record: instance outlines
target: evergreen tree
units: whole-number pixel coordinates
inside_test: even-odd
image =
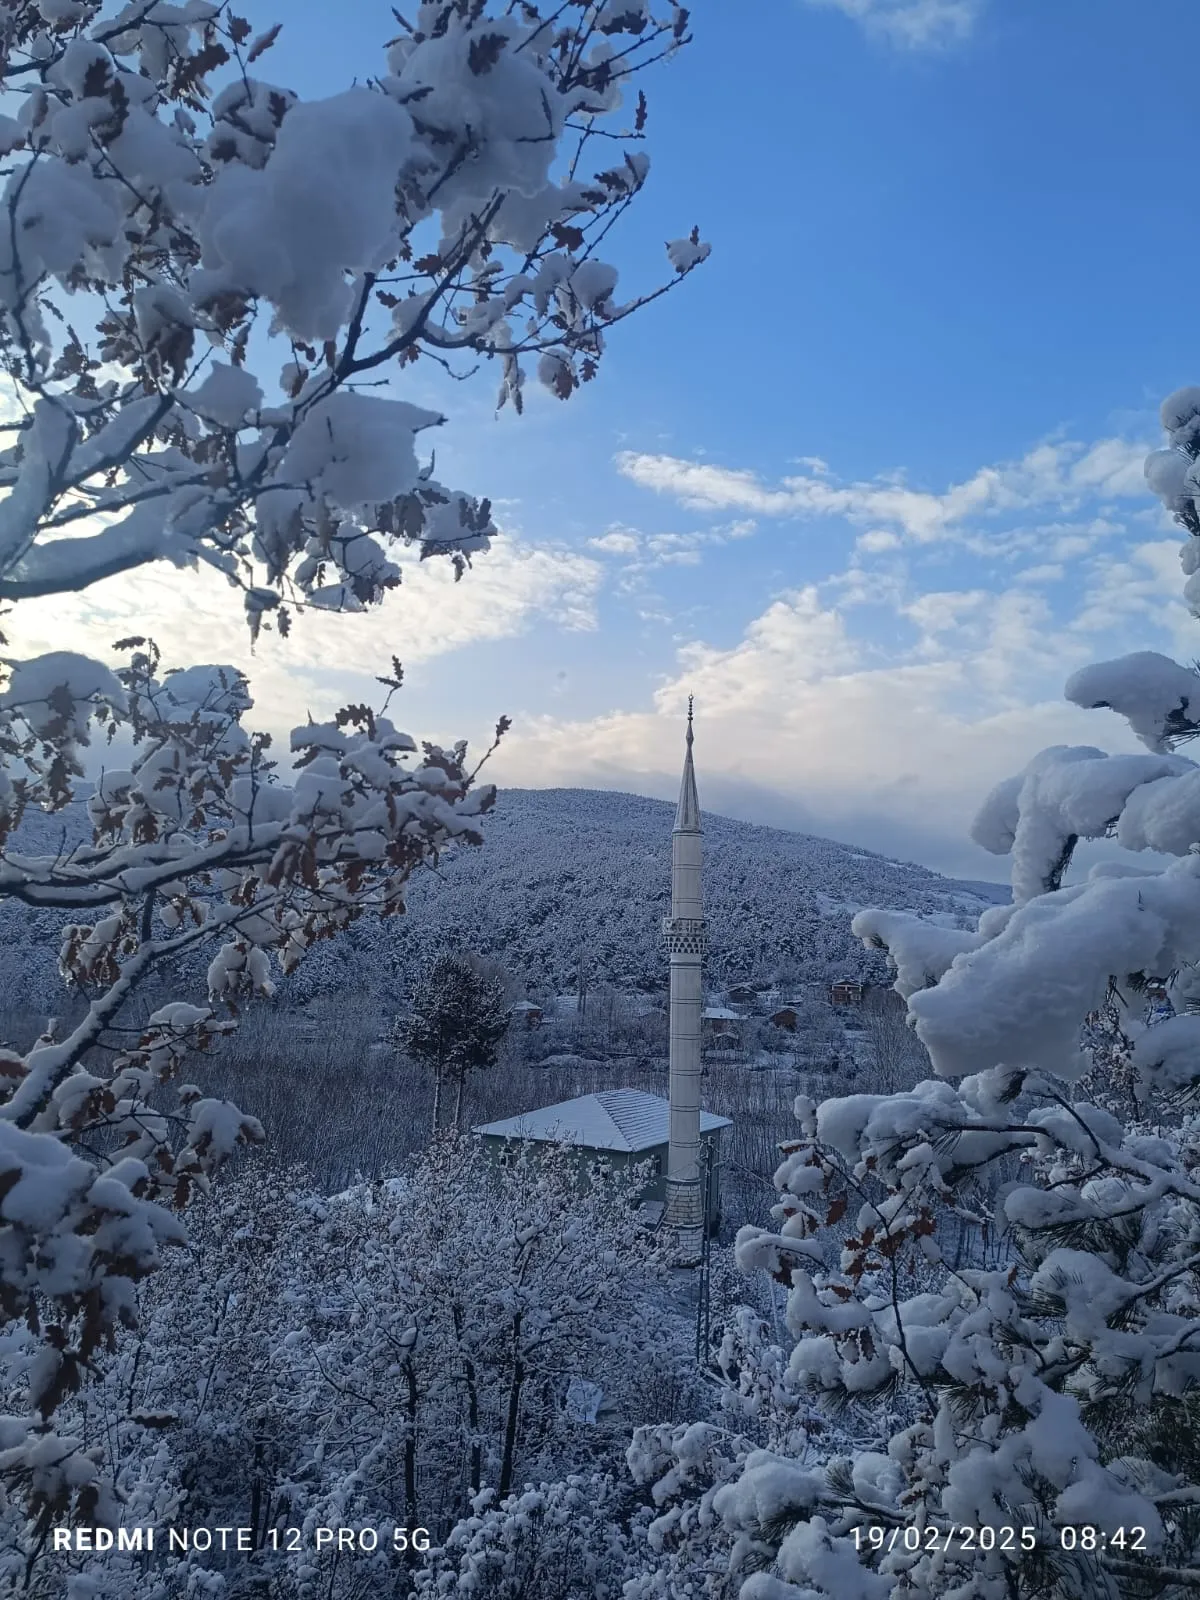
[[[402,1050],[432,1073],[435,1087],[431,1129],[436,1134],[440,1126],[442,1091],[447,1082],[455,1084],[453,1127],[460,1128],[465,1080],[471,1072],[493,1066],[510,1019],[501,978],[484,973],[469,956],[446,952],[434,961],[414,989],[411,1014],[400,1019],[399,1040]]]

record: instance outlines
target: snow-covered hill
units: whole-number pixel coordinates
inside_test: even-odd
[[[347,938],[314,948],[290,982],[302,997],[329,986],[355,991],[403,988],[431,950],[450,939],[500,960],[520,985],[557,992],[573,988],[583,967],[587,981],[656,993],[664,987],[666,970],[659,925],[668,908],[673,806],[634,795],[577,789],[505,790],[486,826],[485,848],[459,852],[412,884],[409,915],[383,924],[359,924]],[[705,816],[705,890],[710,931],[709,975],[713,987],[742,980],[821,981],[846,973],[882,975],[882,970],[849,933],[849,917],[863,905],[903,907],[953,922],[1007,896],[1004,886],[955,882],[926,869],[820,838]],[[35,1006],[54,1007],[53,932],[57,918],[0,905],[0,979]],[[81,818],[30,818],[19,842],[25,850],[54,848],[81,832]]]
[[[591,976],[627,987],[661,988],[665,969],[660,932],[661,917],[669,911],[672,805],[627,794],[565,789],[503,793],[482,851],[448,864],[444,879],[418,883],[411,899],[413,925],[458,927],[510,966],[567,986],[583,959]],[[713,983],[804,974],[823,978],[862,964],[866,954],[849,933],[849,917],[864,904],[903,906],[929,913],[977,915],[985,902],[977,891],[926,870],[814,837],[709,816],[705,818],[705,893],[710,932],[709,970]]]

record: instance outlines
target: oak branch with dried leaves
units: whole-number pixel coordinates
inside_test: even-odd
[[[688,12],[670,0],[570,0],[553,8],[463,0],[421,4],[360,85],[311,101],[257,76],[279,29],[259,35],[224,3],[0,0],[0,346],[6,417],[0,463],[0,604],[63,594],[154,563],[215,567],[241,595],[251,634],[288,628],[308,609],[357,612],[400,583],[397,549],[451,560],[459,577],[496,534],[489,503],[436,482],[425,437],[446,419],[401,398],[403,369],[423,358],[458,376],[495,362],[500,403],[521,407],[527,371],[562,399],[595,376],[609,329],[673,286],[708,254],[696,230],[668,244],[669,276],[656,288],[623,301],[601,247],[646,182],[644,69],[687,43]],[[184,1234],[177,1213],[240,1143],[264,1137],[255,1120],[177,1079],[182,1062],[234,1025],[238,1005],[358,916],[402,912],[407,878],[454,843],[479,843],[478,819],[493,801],[461,743],[448,751],[415,741],[366,705],[294,730],[288,782],[243,719],[253,702],[236,668],[161,662],[148,636],[120,642],[115,665],[68,651],[6,663],[0,678],[0,896],[79,914],[62,938],[61,971],[89,1000],[84,1018],[66,1036],[0,1052],[0,1293],[9,1415],[0,1419],[0,1474],[24,1492],[44,1524],[71,1509],[85,1519],[117,1514],[94,1458],[53,1424],[59,1400],[85,1380],[91,1356],[136,1315],[135,1285]],[[97,728],[130,740],[129,769],[106,772],[88,800],[91,844],[47,857],[22,847],[22,816],[75,804]],[[140,982],[169,959],[208,943],[208,995],[164,1004],[132,1036],[123,1025]],[[392,695],[402,677],[396,660],[381,681]]]

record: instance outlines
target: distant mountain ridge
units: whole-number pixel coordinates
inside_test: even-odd
[[[451,853],[436,871],[423,872],[411,883],[408,915],[382,923],[360,921],[344,938],[316,946],[284,987],[299,1000],[326,988],[363,992],[403,990],[433,951],[451,942],[500,960],[520,987],[563,993],[582,981],[656,994],[665,988],[666,964],[659,928],[669,906],[672,804],[621,792],[578,789],[508,790],[484,823],[485,846]],[[743,981],[826,982],[839,975],[883,978],[882,960],[850,935],[850,917],[865,904],[903,908],[951,922],[976,918],[986,905],[1008,899],[1003,885],[953,880],[922,867],[818,837],[706,815],[704,886],[710,940],[707,973],[712,988]],[[0,905],[0,987],[29,996],[30,1004],[52,1010],[57,986],[54,956],[58,915],[28,912],[10,903]],[[86,816],[80,804],[58,817],[29,817],[16,847],[32,854],[86,836]]]

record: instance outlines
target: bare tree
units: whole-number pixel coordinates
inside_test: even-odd
[[[873,991],[863,1009],[862,1017],[871,1052],[870,1081],[868,1086],[872,1092],[893,1093],[910,1087],[931,1070],[927,1051],[908,1022],[903,1005],[891,991]]]

